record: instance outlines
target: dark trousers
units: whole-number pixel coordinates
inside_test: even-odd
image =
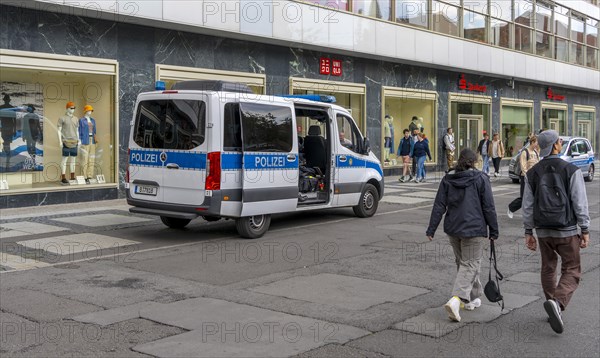
[[[541,278],[542,286],[546,299],[555,299],[559,301],[562,310],[565,310],[574,292],[578,287],[581,276],[580,253],[580,240],[578,235],[564,238],[557,238],[547,237],[538,239],[542,259]],[[557,274],[556,270],[559,255],[561,259],[561,275],[560,280],[556,284]]]
[[[520,196],[512,201],[508,206],[510,211],[514,213],[520,209],[521,209],[522,205],[522,200],[524,189],[525,184],[525,180],[524,176],[520,176]]]
[[[412,157],[412,165],[411,174],[409,174],[413,177],[417,176],[416,175],[417,158],[416,157]]]
[[[493,165],[495,170],[495,173],[499,173],[501,158],[502,157],[495,157],[497,158],[492,158]]]

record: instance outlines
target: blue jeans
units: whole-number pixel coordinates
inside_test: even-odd
[[[426,160],[426,156],[422,156],[417,158],[417,170],[416,177],[417,179],[421,179],[425,178],[425,168],[424,164]]]
[[[487,174],[489,174],[489,156],[485,155],[482,155],[483,166],[482,171]]]

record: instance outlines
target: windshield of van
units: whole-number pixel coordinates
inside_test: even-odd
[[[205,141],[206,104],[202,101],[194,100],[148,100],[140,102],[137,111],[134,132],[134,141],[142,148],[162,149],[190,150],[199,146]]]

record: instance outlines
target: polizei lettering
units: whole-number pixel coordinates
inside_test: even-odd
[[[154,164],[158,162],[158,154],[154,153],[132,152],[131,155],[131,161],[132,163],[141,164]]]
[[[260,168],[274,168],[278,167],[282,168],[285,166],[284,157],[280,156],[259,156],[255,157],[255,167]]]

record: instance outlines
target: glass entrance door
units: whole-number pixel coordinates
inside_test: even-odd
[[[483,115],[467,115],[459,114],[458,119],[459,119],[458,132],[458,152],[462,151],[462,149],[467,148],[471,149],[476,152],[478,144],[480,138],[479,137],[482,132]]]
[[[549,121],[550,126],[549,130],[550,129],[557,131],[559,133],[561,133],[560,128],[560,122],[558,118],[550,118]]]

